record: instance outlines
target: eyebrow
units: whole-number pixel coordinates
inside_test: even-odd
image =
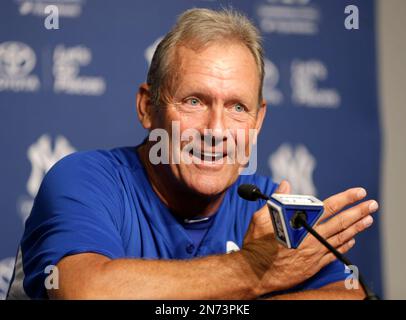
[[[191,90],[181,94],[183,96],[182,99],[193,96],[207,102],[207,101],[211,102],[217,98],[207,92],[209,90],[205,89],[207,90]],[[245,105],[249,106],[249,105],[248,101],[247,101],[240,96],[233,94],[232,95],[225,97],[224,96],[224,101],[227,102],[239,102]]]

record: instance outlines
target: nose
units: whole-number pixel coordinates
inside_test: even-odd
[[[208,114],[207,125],[207,129],[209,129],[214,132],[221,132],[226,129],[225,118],[223,107],[220,105],[216,105],[211,108],[209,113]]]
[[[226,125],[226,121],[224,113],[223,106],[221,105],[216,105],[211,108],[209,114],[208,112],[208,117],[205,130],[203,134],[206,145],[211,145],[209,146],[214,147],[221,142],[227,140],[225,132],[227,128]]]

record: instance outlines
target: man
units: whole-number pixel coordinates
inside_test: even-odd
[[[344,284],[344,266],[310,235],[297,250],[287,249],[275,241],[269,213],[263,203],[246,202],[238,197],[236,191],[241,183],[255,183],[265,194],[290,192],[290,185],[285,181],[278,186],[268,178],[255,175],[239,175],[247,161],[233,161],[238,150],[250,151],[249,131],[260,131],[265,115],[266,105],[262,98],[262,84],[264,76],[263,54],[258,31],[244,16],[230,10],[214,11],[203,9],[192,9],[182,14],[175,26],[160,43],[153,57],[146,84],[142,84],[137,95],[137,111],[140,122],[152,134],[138,147],[77,153],[63,159],[52,168],[44,179],[27,222],[17,259],[14,277],[8,294],[9,298],[42,298],[75,299],[99,298],[114,299],[254,299],[270,292],[275,298],[296,299],[347,299],[364,298],[362,290],[346,290]],[[377,210],[377,202],[373,200],[362,202],[342,212],[343,208],[363,199],[367,192],[361,188],[354,188],[325,199],[325,213],[316,228],[339,252],[346,253],[354,244],[354,236],[372,224],[371,214]],[[157,129],[167,133],[167,143],[157,152],[155,134]],[[53,271],[54,282],[46,280],[50,267]],[[176,133],[193,139],[178,139]],[[238,132],[243,133],[243,140],[238,141]]]

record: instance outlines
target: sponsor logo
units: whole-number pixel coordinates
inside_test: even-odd
[[[259,22],[260,29],[265,33],[273,33],[297,35],[314,35],[319,33],[319,25],[321,18],[321,13],[319,9],[311,4],[311,0],[269,0],[257,6],[256,12]]]
[[[40,83],[38,77],[30,74],[36,64],[36,56],[33,50],[27,45],[21,42],[8,41],[10,42],[4,42],[0,44],[0,91],[10,90],[8,91],[22,92],[26,91],[31,92],[36,91],[40,88]]]
[[[292,194],[301,194],[316,195],[317,191],[313,181],[313,173],[316,166],[316,159],[308,150],[304,145],[300,145],[294,147],[286,143],[280,146],[269,158],[268,163],[275,181],[279,181],[286,179],[292,184]]]
[[[328,70],[324,63],[318,60],[312,60],[306,61],[296,60],[292,62],[291,69],[292,100],[294,104],[307,107],[326,108],[335,108],[339,107],[341,100],[339,92],[332,88],[320,88],[318,83],[321,81],[326,80],[328,76]]]
[[[12,277],[14,266],[15,258],[11,257],[0,260],[0,300],[4,300],[6,297],[9,285],[10,282]]]
[[[263,95],[267,102],[268,103],[273,106],[281,104],[283,100],[283,96],[281,91],[277,88],[280,78],[280,74],[278,69],[275,64],[270,61],[270,60],[265,58],[264,60],[265,68],[265,72],[263,90]]]
[[[227,241],[226,244],[226,252],[227,254],[233,252],[239,251],[240,249],[237,244],[232,241]]]
[[[33,144],[28,148],[27,155],[31,165],[31,172],[26,185],[28,196],[21,197],[18,202],[18,210],[24,223],[31,211],[34,199],[38,191],[42,181],[45,175],[52,166],[58,161],[67,155],[75,152],[75,150],[64,136],[57,136],[52,150],[52,140],[50,135],[44,134]]]
[[[62,45],[58,45],[54,51],[53,59],[54,63],[53,68],[53,74],[55,79],[54,84],[54,92],[78,95],[89,95],[98,96],[104,94],[106,87],[105,79],[101,77],[91,76],[85,76],[79,75],[80,67],[90,64],[92,60],[92,54],[89,48],[81,46],[72,47],[68,48]]]
[[[30,15],[41,17],[47,15],[45,8],[50,5],[57,5],[58,9],[59,16],[63,17],[72,18],[76,18],[80,16],[82,12],[82,8],[86,0],[59,0],[55,1],[47,0],[14,0],[17,5],[19,14],[23,16]]]

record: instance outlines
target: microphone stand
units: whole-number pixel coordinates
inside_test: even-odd
[[[307,223],[307,214],[303,211],[297,211],[291,219],[290,221],[293,227],[297,229],[303,227],[311,234],[332,253],[334,254],[336,258],[342,262],[348,267],[353,265],[348,259],[339,252],[332,246],[318,233]],[[256,185],[252,184],[243,184],[239,186],[238,191],[239,196],[244,199],[250,201],[257,201],[258,199],[262,199],[267,201],[270,200],[268,196],[264,195]],[[367,285],[360,273],[358,275],[358,281],[365,292],[366,296],[365,300],[381,300]],[[271,294],[264,294],[258,298],[264,298],[269,296]]]
[[[308,224],[305,213],[298,211],[292,218],[292,224],[297,227],[303,227],[311,234],[322,244],[332,253],[336,256],[336,258],[342,262],[348,267],[353,264],[343,255],[339,252],[332,246],[316,231]],[[381,300],[367,285],[360,273],[358,275],[358,280],[361,286],[364,290],[366,294],[366,298],[363,300]]]

